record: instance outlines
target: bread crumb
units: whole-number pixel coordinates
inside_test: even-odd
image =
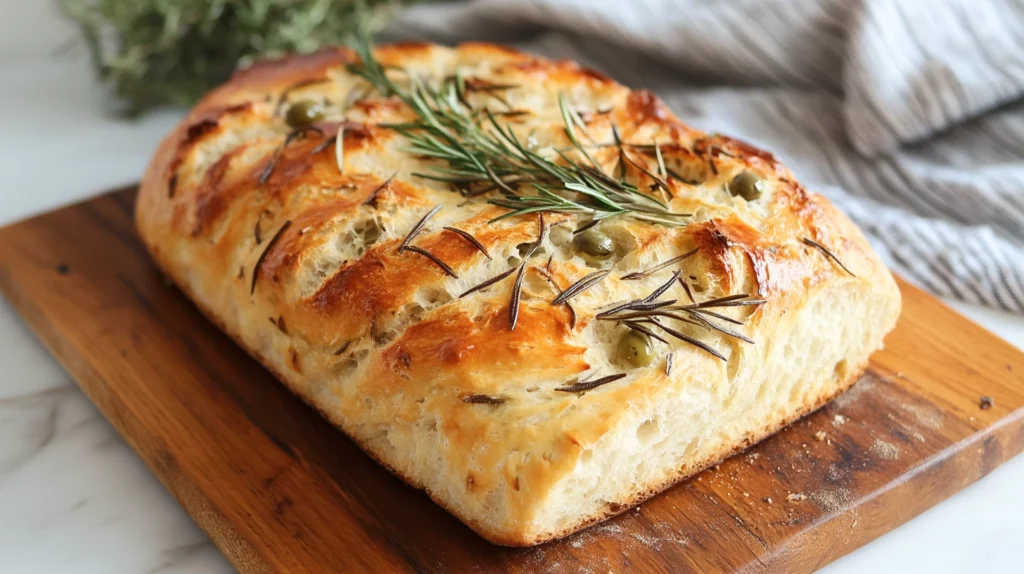
[[[845,474],[845,472],[840,465],[834,463],[829,466],[827,474],[827,479],[831,481],[838,481],[842,479]]]
[[[748,492],[744,492],[743,495],[744,497],[749,498],[749,494]]]
[[[787,495],[786,501],[791,502],[799,502],[803,501],[807,499],[806,495],[802,493],[791,493]]]
[[[773,502],[772,498],[770,497],[766,497],[763,499],[767,504],[771,505]]]
[[[899,458],[899,448],[895,445],[877,438],[869,450],[869,452],[880,458],[887,460],[894,460]]]
[[[848,419],[844,415],[840,414],[836,414],[832,421],[832,425],[837,428],[841,426],[846,423]]]
[[[994,402],[992,398],[988,396],[981,396],[979,402],[979,408],[982,410],[987,410],[993,406]]]
[[[824,441],[827,437],[825,431],[819,430],[814,435],[815,440],[820,441],[818,442]]]
[[[825,489],[818,492],[812,493],[811,498],[831,513],[836,513],[842,510],[848,506],[852,498],[850,492],[844,488],[837,488],[833,489]]]

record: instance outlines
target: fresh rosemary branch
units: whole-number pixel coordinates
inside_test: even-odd
[[[547,157],[531,143],[521,141],[508,124],[503,125],[497,117],[500,113],[485,107],[477,109],[469,105],[467,95],[473,88],[495,97],[498,92],[514,88],[510,85],[481,85],[480,80],[464,77],[458,72],[436,84],[406,72],[384,68],[372,54],[372,39],[364,26],[349,43],[361,58],[348,69],[364,79],[381,95],[398,97],[415,113],[416,119],[407,123],[385,125],[409,139],[407,151],[422,157],[439,160],[446,164],[414,175],[459,186],[468,196],[495,190],[503,195],[489,202],[511,210],[494,220],[534,213],[553,212],[586,214],[596,221],[618,216],[667,225],[683,225],[689,214],[676,213],[662,200],[621,179],[616,179],[605,173],[580,141],[576,130],[584,128],[585,123],[562,95],[559,101],[565,132],[572,145],[569,150],[554,150],[553,157]],[[656,188],[664,189],[668,186],[661,178],[644,168],[623,151],[619,156],[654,179]]]
[[[374,27],[381,27],[395,4],[408,4],[409,0],[153,0],[113,1],[109,0],[58,0],[62,13],[79,26],[82,38],[100,78],[110,85],[122,104],[124,113],[134,115],[160,105],[189,106],[212,88],[226,80],[234,70],[260,58],[275,57],[294,52],[304,53],[339,43],[361,19],[371,19]]]
[[[713,311],[716,309],[747,306],[758,306],[764,304],[765,300],[751,297],[747,294],[730,295],[684,305],[678,305],[676,300],[657,300],[674,284],[680,279],[680,274],[677,270],[671,278],[645,297],[619,304],[596,315],[597,320],[612,321],[665,343],[665,339],[657,334],[656,330],[701,349],[722,360],[726,360],[725,356],[709,345],[693,337],[680,332],[666,324],[669,319],[697,326],[708,331],[714,332],[749,343],[755,342],[743,334],[715,322],[711,318],[741,326],[743,322]],[[687,288],[688,297],[692,297]],[[685,289],[686,284],[680,280]]]

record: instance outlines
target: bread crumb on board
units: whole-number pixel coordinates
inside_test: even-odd
[[[837,414],[833,417],[832,424],[835,427],[840,427],[847,422],[848,418],[841,414]]]
[[[899,448],[894,444],[880,439],[876,439],[869,450],[870,453],[883,459],[888,460],[895,460],[899,458]]]

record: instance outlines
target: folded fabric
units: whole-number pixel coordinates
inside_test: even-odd
[[[478,0],[470,2],[420,5],[405,11],[389,29],[387,36],[453,42],[472,40],[504,42],[550,57],[575,59],[631,86],[653,89],[688,123],[705,130],[726,133],[774,151],[808,187],[828,195],[851,215],[894,270],[935,293],[1024,314],[1024,103],[1024,3],[1011,0],[659,0],[604,1],[574,0]]]

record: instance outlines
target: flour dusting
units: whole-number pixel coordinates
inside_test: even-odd
[[[899,458],[899,448],[894,444],[877,438],[869,450],[870,453],[884,460],[895,460]]]
[[[816,502],[831,513],[836,513],[846,508],[852,500],[849,490],[842,488],[831,488],[818,491],[811,494],[811,499]]]
[[[942,426],[943,418],[942,414],[934,408],[919,405],[907,404],[901,404],[900,407],[905,411],[912,415],[918,423],[928,428],[937,429]]]

